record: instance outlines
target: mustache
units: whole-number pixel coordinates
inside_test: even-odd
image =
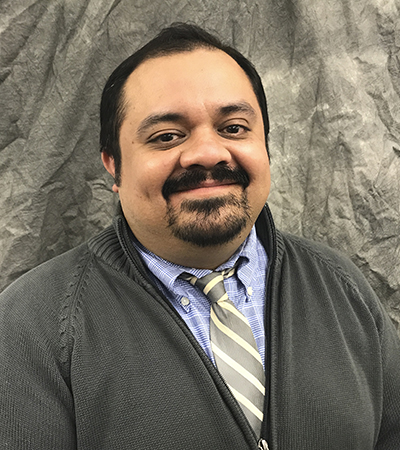
[[[212,180],[220,182],[232,182],[241,185],[245,189],[247,188],[250,182],[249,176],[245,170],[242,167],[232,168],[226,165],[216,165],[210,171],[202,168],[196,168],[189,170],[174,178],[168,178],[163,185],[162,192],[163,197],[167,200],[172,193],[196,188],[201,183],[207,180]]]

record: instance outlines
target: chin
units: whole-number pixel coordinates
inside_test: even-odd
[[[169,226],[172,233],[175,237],[181,240],[192,244],[198,247],[211,247],[220,246],[228,243],[239,237],[248,226],[251,219],[246,194],[244,190],[240,197],[232,195],[201,200],[187,200],[181,203],[179,213],[172,207],[168,207],[167,217]]]

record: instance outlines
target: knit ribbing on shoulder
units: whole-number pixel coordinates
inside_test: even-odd
[[[95,256],[116,270],[125,273],[129,278],[134,276],[132,265],[122,247],[118,236],[113,226],[109,226],[103,232],[89,240],[88,246]]]

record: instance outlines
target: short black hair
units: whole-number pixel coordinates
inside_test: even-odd
[[[125,116],[124,87],[127,80],[131,73],[143,62],[156,57],[191,51],[200,48],[218,49],[226,53],[234,59],[245,72],[250,81],[262,113],[266,149],[269,156],[268,143],[269,123],[266,98],[261,79],[252,63],[234,48],[223,43],[215,36],[196,25],[184,23],[176,23],[164,29],[154,38],[122,62],[113,72],[107,81],[102,94],[100,109],[100,150],[106,153],[114,159],[115,167],[115,184],[120,185],[121,167],[121,154],[119,142],[120,129]]]

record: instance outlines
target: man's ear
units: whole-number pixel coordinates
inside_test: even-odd
[[[101,154],[102,161],[105,168],[112,176],[115,180],[115,162],[113,157],[109,155],[104,151],[102,151]],[[112,188],[113,192],[118,193],[118,187],[115,183]]]

